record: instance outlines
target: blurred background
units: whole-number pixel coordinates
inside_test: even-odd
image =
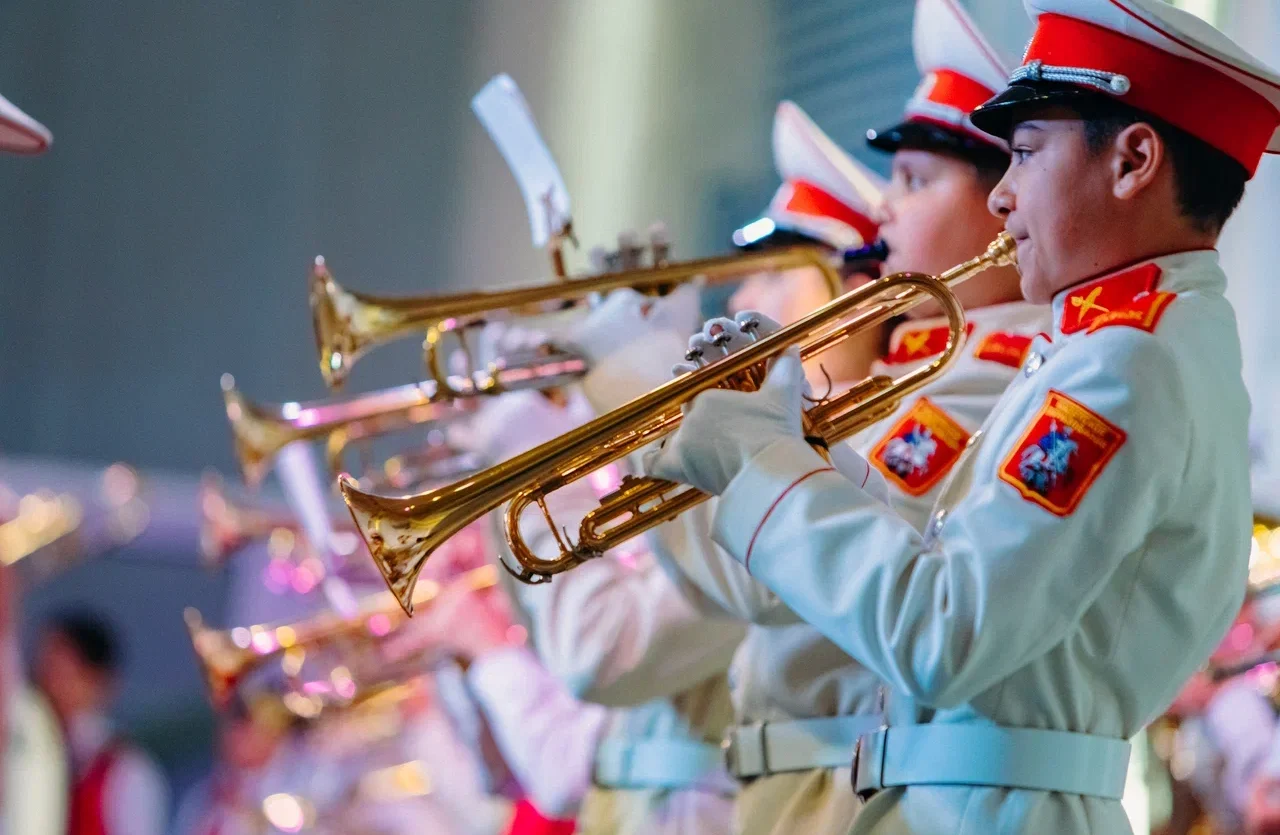
[[[0,482],[18,494],[46,485],[90,492],[104,465],[128,461],[141,475],[151,523],[142,536],[25,594],[28,627],[51,611],[88,601],[118,622],[127,647],[126,682],[117,718],[159,757],[178,789],[209,757],[210,714],[182,624],[182,607],[195,604],[216,624],[237,622],[237,607],[259,582],[262,563],[247,559],[230,572],[206,573],[197,560],[196,484],[205,468],[237,478],[217,380],[226,371],[256,401],[305,400],[322,396],[305,295],[309,264],[320,253],[345,286],[392,295],[546,281],[545,257],[531,246],[524,206],[506,165],[468,109],[469,98],[496,72],[518,81],[565,175],[583,248],[659,219],[668,223],[678,258],[726,251],[729,231],[764,205],[777,185],[769,145],[773,109],[781,98],[793,98],[836,140],[882,172],[886,161],[865,151],[865,129],[892,123],[919,79],[910,54],[911,4],[900,0],[484,0],[392,3],[350,0],[218,0],[204,3],[1,0],[0,91],[51,128],[56,142],[43,158],[0,157]],[[1268,159],[1222,245],[1246,342],[1247,374],[1259,415],[1275,413],[1274,266],[1280,259],[1280,162]],[[1207,18],[1272,65],[1280,65],[1280,1],[1189,0],[1180,4]],[[970,0],[967,4],[997,45],[1016,58],[1030,31],[1016,0]],[[409,340],[355,371],[352,392],[418,378],[419,350]],[[1274,443],[1263,421],[1257,443],[1266,461]]]

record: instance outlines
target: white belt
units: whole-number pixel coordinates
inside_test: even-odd
[[[854,763],[854,789],[863,798],[883,788],[922,785],[985,786],[1091,796],[1119,800],[1124,792],[1130,748],[1129,742],[1121,739],[1058,731],[1009,728],[990,725],[936,723],[883,728],[860,738]]]
[[[637,740],[623,739],[604,739],[597,748],[594,766],[594,783],[601,787],[623,789],[642,789],[646,788],[677,789],[690,788],[716,773],[722,766],[721,749],[717,745],[683,739],[650,738]]]
[[[882,716],[871,714],[759,723],[739,726],[730,730],[725,741],[725,763],[731,776],[742,779],[780,773],[849,766],[859,737],[882,726]]]

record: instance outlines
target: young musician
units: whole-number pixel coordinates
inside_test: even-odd
[[[882,681],[810,626],[786,623],[794,617],[711,541],[711,513],[691,513],[654,531],[653,544],[726,608],[755,623],[735,659],[732,678],[739,723],[729,736],[730,767],[743,782],[737,810],[740,832],[845,832],[858,810],[848,768],[858,735],[882,724]],[[948,0],[923,0],[917,5],[914,39],[917,61],[925,78],[899,125],[870,135],[871,147],[893,154],[892,179],[883,196],[863,193],[862,214],[880,223],[867,227],[848,216],[864,241],[878,236],[889,248],[882,275],[902,271],[936,272],[978,254],[1001,229],[1002,221],[984,212],[987,194],[1004,172],[1008,158],[1005,144],[974,129],[968,112],[1002,86],[1008,71],[959,5]],[[932,503],[969,437],[976,433],[1007,384],[1016,376],[1033,335],[1049,327],[1048,309],[1021,301],[1015,270],[988,273],[959,288],[971,327],[968,345],[952,370],[903,402],[893,414],[859,434],[851,444],[873,463],[872,478],[884,480],[891,505],[918,529],[924,529]],[[841,192],[840,180],[822,173],[851,170],[855,165],[806,119],[802,122],[780,107],[775,146],[792,154],[779,154],[778,169],[786,181],[779,193]],[[947,329],[941,319],[917,318],[899,325],[872,371],[896,376],[935,356],[946,345]],[[733,301],[737,310],[753,307],[781,321],[797,317],[782,301],[790,301],[790,286],[777,282],[771,295],[749,286]],[[829,374],[836,393],[867,376],[853,363],[817,359]],[[849,237],[828,237],[832,219],[806,225],[811,236],[839,250],[850,245]],[[825,384],[808,368],[809,384],[819,393]]]
[[[714,525],[715,539],[794,611],[892,686],[890,727],[862,738],[854,764],[856,787],[870,796],[855,832],[1020,833],[1129,832],[1121,805],[1129,738],[1169,703],[1183,681],[1204,662],[1241,605],[1250,541],[1247,414],[1238,339],[1214,245],[1265,150],[1280,150],[1280,78],[1199,19],[1156,0],[1028,0],[1038,26],[1025,60],[1005,91],[972,114],[975,126],[1009,141],[1013,162],[989,201],[1016,241],[1025,298],[1053,305],[1053,330],[1035,339],[1022,369],[953,470],[924,533],[833,469],[800,436],[802,374],[794,351],[777,360],[758,393],[711,391],[696,399],[650,470],[721,496]]]
[[[44,629],[35,660],[35,680],[49,700],[61,724],[69,749],[72,779],[68,826],[69,835],[161,835],[167,828],[169,809],[169,790],[163,774],[145,751],[118,735],[108,715],[121,669],[121,649],[113,627],[96,615],[68,614],[54,618]]]

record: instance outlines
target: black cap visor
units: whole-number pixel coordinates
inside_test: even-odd
[[[1009,155],[993,141],[985,141],[965,132],[926,122],[906,121],[884,131],[868,131],[867,142],[870,147],[891,154],[903,150],[917,150],[950,154],[968,160],[981,167],[1002,167],[1007,166]]]
[[[971,120],[978,129],[1008,142],[1017,124],[1025,119],[1027,114],[1041,108],[1057,105],[1079,105],[1098,98],[1099,93],[1076,85],[1054,82],[1013,82],[1002,92],[976,109],[971,115]]]

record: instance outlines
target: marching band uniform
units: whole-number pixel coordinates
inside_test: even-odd
[[[68,825],[69,835],[164,835],[168,821],[168,789],[162,774],[148,756],[116,735],[108,718],[98,714],[84,714],[70,718],[65,729],[74,774]]]
[[[729,618],[707,618],[687,600],[686,593],[644,552],[595,560],[540,587],[519,586],[516,590],[540,664],[525,650],[511,649],[474,665],[470,679],[505,745],[507,757],[519,761],[546,757],[545,745],[553,743],[573,766],[563,769],[561,785],[550,787],[543,812],[563,816],[580,800],[577,831],[585,833],[708,833],[729,831],[733,786],[720,766],[719,739],[731,716],[724,673],[744,630]],[[566,408],[555,407],[539,393],[515,393],[488,404],[471,426],[479,437],[470,440],[494,460],[503,459],[589,419],[592,406],[576,392]],[[612,296],[578,330],[578,343],[594,368],[582,387],[605,406],[624,401],[650,384],[632,374],[618,375],[616,358],[591,352],[612,351],[626,316],[635,311],[627,296]],[[567,518],[596,504],[596,494],[584,484],[549,497],[553,517]],[[689,291],[663,298],[649,311],[658,320],[681,306],[680,324],[696,316]],[[510,696],[516,689],[538,693],[529,707],[545,715],[524,720],[526,736],[499,732],[497,727],[515,728],[520,709]],[[570,736],[551,739],[557,716],[569,717]],[[529,540],[540,554],[547,543],[540,530],[524,526]],[[547,680],[548,674],[564,684],[566,693]],[[589,749],[593,759],[571,755]],[[601,711],[578,700],[609,707]],[[512,431],[517,419],[523,432]],[[660,354],[668,366],[672,356]]]
[[[713,501],[702,511],[695,511],[653,531],[654,550],[675,562],[725,607],[754,623],[735,659],[731,674],[738,724],[729,737],[731,765],[745,782],[738,801],[739,832],[845,832],[859,805],[849,785],[849,764],[858,736],[881,725],[882,681],[808,624],[786,625],[794,617],[710,540]],[[969,310],[969,343],[953,368],[908,399],[890,416],[860,433],[851,442],[887,482],[892,506],[919,531],[923,529],[942,482],[1009,382],[1017,375],[1033,336],[1049,327],[1049,310],[1022,301]],[[969,126],[966,111],[995,92],[1007,75],[962,9],[947,0],[923,0],[917,8],[915,34],[917,59],[926,80],[908,106],[905,124],[877,135],[876,144],[891,152],[897,145],[888,138],[917,130],[944,131],[946,142],[982,142],[997,154],[1004,149]],[[876,236],[870,217],[881,199],[862,176],[841,175],[858,167],[809,121],[780,108],[775,133],[778,169],[785,181],[769,210],[780,228],[804,230],[810,237],[840,250],[854,248]],[[896,376],[932,358],[946,346],[949,330],[942,320],[915,320],[896,327],[887,353],[872,371]],[[805,194],[817,189],[840,196],[838,209],[831,202],[809,201],[803,208],[824,207],[827,213],[819,216],[799,212],[790,194]]]
[[[651,464],[651,472],[721,494],[712,536],[789,607],[894,687],[890,727],[861,738],[854,766],[857,790],[872,793],[854,832],[1128,832],[1121,804],[1130,737],[1163,708],[1212,649],[1241,604],[1249,548],[1247,399],[1240,376],[1239,342],[1215,251],[1177,252],[1086,280],[1054,297],[1052,333],[1034,339],[1020,374],[965,446],[923,535],[832,468],[802,440],[792,417],[801,386],[798,360],[784,355],[759,393],[709,392],[694,401],[680,430]],[[1280,122],[1280,79],[1198,19],[1153,0],[1027,0],[1039,26],[1023,66],[1007,92],[972,115],[977,126],[997,132],[1005,102],[1047,99],[1041,80],[1062,81],[1114,96],[1188,130],[1253,170]],[[1235,109],[1205,108],[1227,100]]]

